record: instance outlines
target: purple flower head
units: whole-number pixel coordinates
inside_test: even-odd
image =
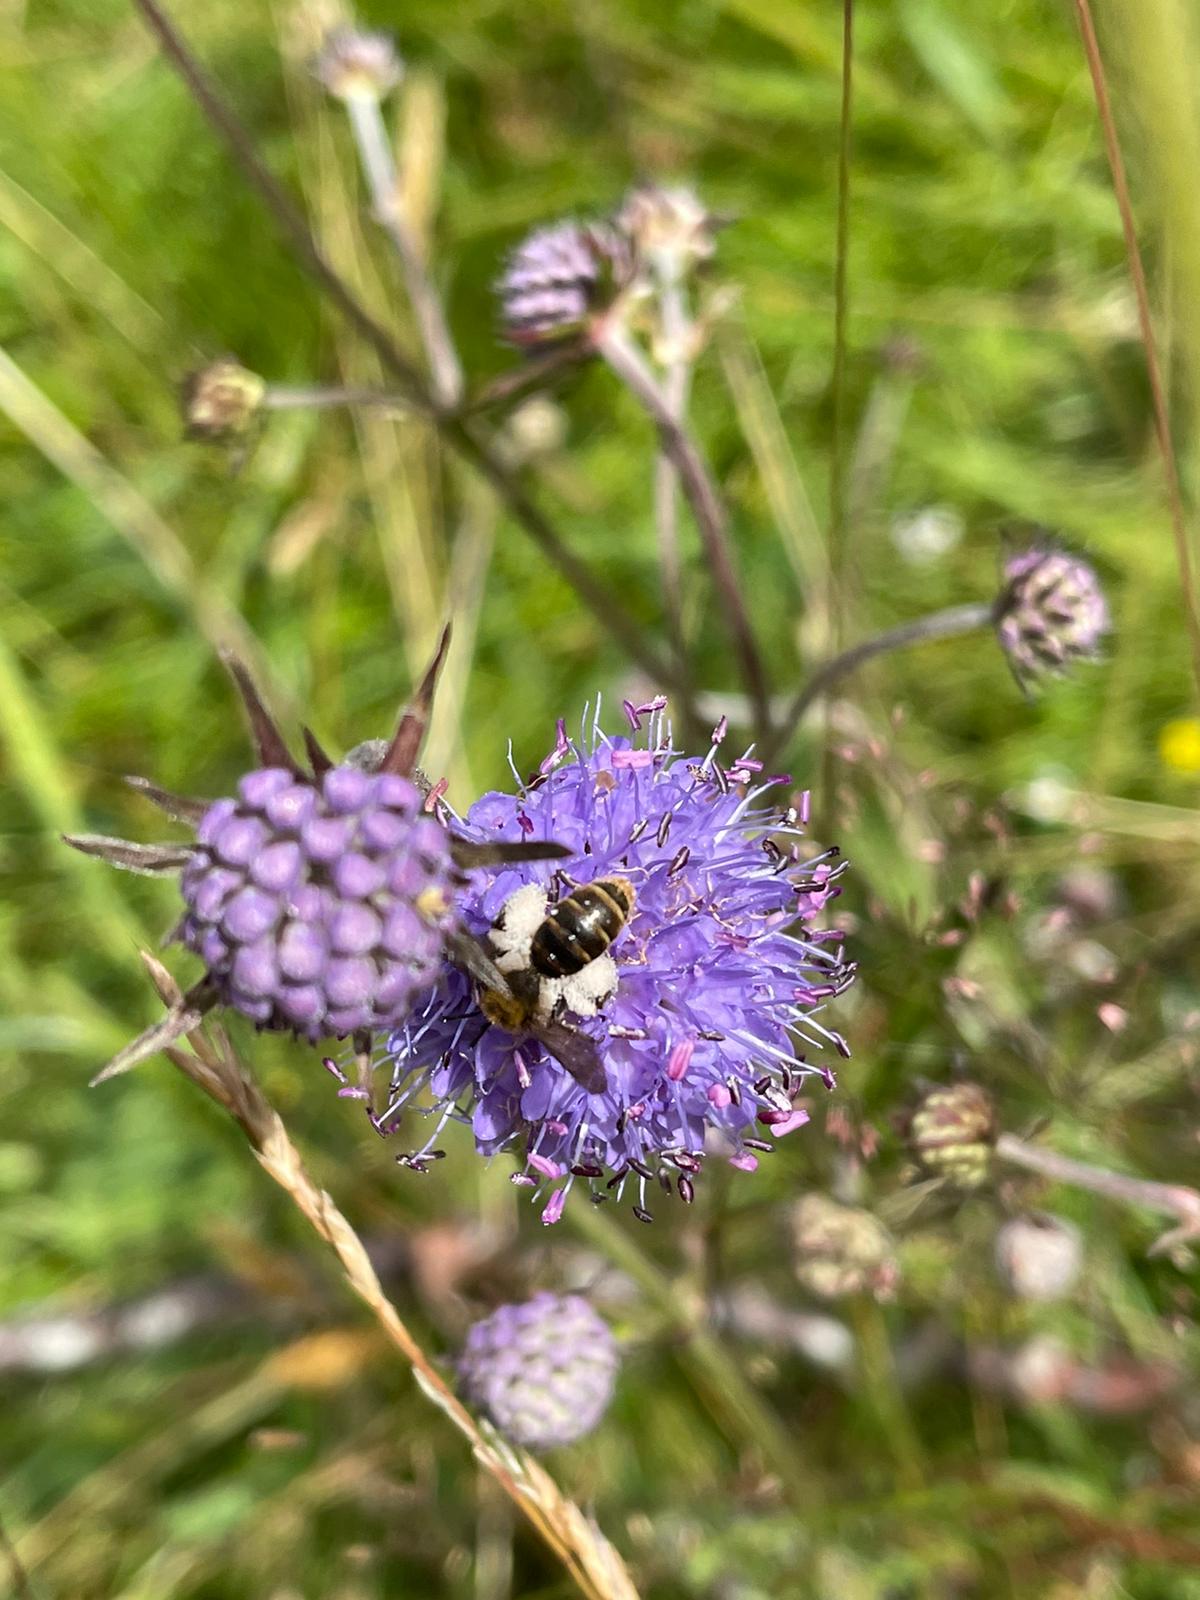
[[[452,1116],[470,1122],[480,1154],[512,1149],[521,1165],[513,1180],[545,1198],[543,1221],[555,1222],[577,1181],[597,1202],[633,1187],[638,1217],[649,1221],[645,1188],[654,1179],[688,1200],[705,1157],[717,1150],[741,1170],[754,1170],[760,1152],[808,1119],[794,1098],[812,1069],[796,1051],[828,1044],[845,1053],[845,1043],[818,1020],[818,1013],[852,978],[836,933],[809,926],[835,894],[842,865],[835,850],[805,862],[798,847],[804,807],[779,812],[760,800],[787,780],[762,776],[750,756],[723,767],[717,758],[721,729],[705,757],[687,760],[672,749],[662,701],[628,711],[634,737],[608,737],[595,720],[576,743],[559,723],[557,743],[535,780],[514,794],[488,793],[469,810],[464,831],[480,840],[556,839],[573,851],[557,872],[544,862],[475,873],[458,899],[458,914],[516,980],[529,974],[537,925],[580,885],[624,879],[635,893],[632,909],[604,952],[571,977],[539,978],[541,1014],[593,1041],[603,1070],[599,1092],[589,1092],[545,1045],[537,1029],[510,1031],[482,1013],[480,990],[453,967],[390,1037],[391,1093],[378,1125],[390,1132],[409,1104],[436,1115],[434,1135],[409,1161],[421,1169],[442,1127]]]
[[[447,831],[423,810],[423,795],[411,780],[392,773],[371,773],[347,762],[310,779],[284,767],[261,768],[240,780],[237,797],[218,800],[205,811],[180,885],[187,911],[177,933],[184,944],[201,958],[218,999],[264,1027],[292,1031],[311,1040],[392,1026],[436,976],[451,915],[454,871]]]
[[[174,935],[199,956],[206,970],[164,1017],[111,1059],[95,1082],[124,1071],[191,1031],[214,1004],[228,1004],[262,1027],[291,1031],[310,1040],[395,1028],[417,995],[435,983],[451,946],[465,942],[452,901],[470,869],[485,860],[560,857],[566,852],[552,843],[523,843],[514,850],[482,845],[447,830],[440,784],[430,787],[414,766],[449,637],[448,629],[390,740],[368,740],[335,765],[307,727],[303,732],[307,766],[293,756],[244,666],[230,655],[226,660],[247,712],[259,764],[239,782],[237,796],[210,802],[169,793],[143,778],[128,780],[173,819],[195,830],[190,842],[145,844],[99,835],[67,836],[67,844],[120,868],[155,875],[178,875],[185,909]],[[342,1094],[366,1099],[365,1088],[345,1086]]]
[[[1095,659],[1111,626],[1108,606],[1098,577],[1091,565],[1078,556],[1039,542],[1006,560],[1004,568],[1005,586],[996,607],[996,624],[999,641],[1021,686],[1026,688],[1047,674],[1062,674],[1074,660]]]
[[[620,1358],[610,1329],[586,1300],[577,1295],[559,1296],[544,1290],[522,1304],[505,1305],[472,1326],[458,1364],[461,1386],[468,1399],[483,1410],[503,1433],[523,1447],[540,1451],[571,1443],[593,1430],[610,1404]]]
[[[632,255],[624,238],[608,226],[568,221],[541,228],[530,234],[510,256],[503,274],[496,285],[505,337],[514,345],[531,346],[568,339],[582,332],[591,316],[608,308],[631,278]]]

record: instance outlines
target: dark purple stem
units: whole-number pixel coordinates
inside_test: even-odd
[[[765,737],[769,726],[766,677],[731,554],[727,513],[696,444],[674,414],[672,408],[637,349],[616,324],[602,325],[595,334],[596,348],[650,416],[658,430],[664,453],[670,458],[695,517],[732,638],[760,738]]]
[[[680,688],[680,678],[669,661],[661,657],[616,592],[598,579],[565,545],[550,520],[542,513],[489,443],[478,437],[460,411],[438,406],[425,387],[420,372],[354,295],[322,254],[300,210],[259,157],[245,128],[220,94],[156,0],[132,0],[212,126],[224,138],[249,181],[255,187],[295,251],[297,259],[377,353],[383,365],[397,377],[414,407],[430,416],[445,442],[492,485],[507,509],[609,634],[623,647],[651,681],[672,689]]]

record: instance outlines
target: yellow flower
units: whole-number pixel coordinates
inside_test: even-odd
[[[1158,740],[1159,754],[1164,765],[1176,772],[1188,775],[1200,775],[1200,719],[1188,717],[1174,720],[1165,724],[1159,731]]]

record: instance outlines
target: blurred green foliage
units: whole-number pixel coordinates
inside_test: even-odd
[[[423,1184],[401,1171],[304,1050],[275,1040],[242,1040],[315,1170],[363,1232],[401,1260],[397,1295],[431,1344],[452,1350],[469,1308],[536,1282],[592,1281],[630,1349],[620,1399],[597,1439],[555,1464],[655,1596],[1196,1600],[1200,1416],[1185,1397],[1198,1346],[1187,1262],[1146,1256],[1153,1218],[1011,1176],[964,1204],[901,1187],[904,1154],[892,1124],[919,1080],[969,1074],[995,1090],[1005,1126],[1090,1161],[1182,1182],[1196,1169],[1196,772],[1163,763],[1159,731],[1194,710],[1175,565],[1117,216],[1085,69],[1066,6],[896,0],[858,8],[847,397],[854,458],[838,614],[843,639],[994,591],[1003,521],[1046,522],[1090,554],[1108,582],[1117,623],[1110,661],[1026,703],[987,638],[952,641],[872,665],[834,716],[830,767],[818,717],[791,754],[794,772],[826,775],[818,821],[854,859],[846,899],[863,976],[837,1016],[856,1047],[835,1098],[845,1139],[873,1126],[882,1151],[860,1168],[819,1115],[755,1178],[711,1174],[694,1214],[662,1208],[654,1231],[591,1214],[547,1235],[518,1213],[501,1163],[482,1173],[463,1140]],[[243,458],[181,441],[174,390],[185,370],[227,349],[274,382],[371,381],[372,363],[318,298],[123,0],[7,0],[0,8],[0,739],[0,995],[3,1341],[32,1309],[61,1318],[62,1371],[4,1372],[3,1517],[40,1597],[226,1600],[566,1594],[566,1580],[492,1501],[460,1446],[373,1337],[233,1130],[161,1061],[89,1096],[87,1076],[154,1013],[135,952],[172,922],[171,889],[71,857],[56,836],[73,827],[150,839],[157,824],[118,780],[133,771],[202,795],[225,793],[245,764],[244,733],[213,651],[228,607],[253,630],[290,730],[301,709],[338,749],[388,727],[436,628],[447,572],[466,603],[465,651],[439,707],[431,744],[460,801],[542,756],[557,716],[632,688],[628,665],[514,525],[414,419],[280,412]],[[737,222],[722,234],[711,290],[733,286],[695,377],[695,425],[732,504],[738,561],[778,692],[824,647],[840,14],[796,0],[607,0],[603,5],[433,0],[371,7],[363,20],[395,30],[412,69],[398,111],[409,200],[429,199],[431,256],[469,372],[481,384],[513,363],[495,336],[490,282],[521,231],[561,213],[603,213],[636,177],[685,178]],[[337,263],[408,337],[398,278],[366,219],[345,126],[309,80],[304,61],[333,12],[312,3],[213,3],[178,13],[275,169],[300,192]],[[699,1357],[685,1326],[707,1294],[751,1283],[786,1310],[809,1312],[785,1252],[789,1200],[835,1182],[874,1206],[898,1235],[903,1275],[894,1303],[833,1308],[857,1341],[859,1364],[833,1371],[742,1329]],[[565,536],[659,633],[648,426],[605,371],[556,387],[564,436],[529,471]],[[989,1261],[998,1216],[1041,1201],[1083,1227],[1088,1270],[1068,1301],[1039,1308],[1004,1296]],[[179,1341],[84,1361],[70,1326],[198,1273],[239,1287],[228,1313]],[[1002,1394],[964,1371],[964,1350],[1026,1351],[1036,1334],[1090,1369],[1164,1384],[1124,1410]],[[688,532],[688,620],[707,691],[737,689],[703,564]],[[1060,940],[1037,932],[1079,860],[1111,872],[1105,905]],[[791,1480],[718,1389],[723,1361],[782,1430]],[[1140,202],[1159,221],[1143,117],[1117,92]],[[977,922],[956,911],[976,870],[992,891]],[[942,553],[912,554],[931,517],[953,535]],[[606,1257],[639,1287],[612,1289]]]

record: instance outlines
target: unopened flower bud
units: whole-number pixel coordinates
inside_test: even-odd
[[[259,375],[248,370],[232,357],[222,357],[189,374],[183,383],[182,406],[187,436],[194,438],[216,440],[240,437],[247,431],[257,415],[266,391],[266,383]]]
[[[396,87],[403,77],[404,65],[390,36],[384,32],[342,27],[330,33],[314,65],[315,74],[325,89],[333,96],[344,101],[361,100],[381,101]]]
[[[577,1295],[560,1296],[543,1290],[524,1303],[504,1305],[472,1327],[458,1365],[463,1392],[513,1441],[534,1451],[573,1443],[596,1427],[611,1400],[620,1357],[610,1328],[584,1298]]]
[[[1086,561],[1068,552],[1038,543],[1007,560],[1004,569],[1005,585],[995,611],[998,639],[1020,684],[1025,688],[1047,674],[1061,674],[1076,660],[1096,658],[1111,624],[1108,606],[1096,572]]]
[[[530,346],[568,339],[584,330],[590,318],[609,308],[631,280],[633,255],[622,235],[604,225],[566,222],[536,230],[512,253],[497,287],[505,336],[515,345]]]
[[[1051,1301],[1064,1297],[1073,1287],[1081,1270],[1083,1254],[1080,1231],[1064,1219],[1041,1213],[1011,1219],[1000,1229],[995,1242],[995,1257],[998,1271],[1010,1290],[1021,1298],[1034,1301]]]
[[[842,1205],[822,1194],[810,1192],[799,1201],[791,1214],[796,1276],[804,1288],[821,1299],[834,1299],[853,1294],[869,1293],[877,1298],[889,1298],[900,1273],[890,1237],[877,1218],[864,1209]]]
[[[989,1177],[996,1130],[995,1110],[990,1097],[980,1086],[968,1081],[928,1092],[912,1114],[908,1128],[908,1143],[913,1155],[927,1174],[942,1177],[960,1189],[972,1189],[982,1186]]]
[[[715,235],[720,224],[691,188],[643,184],[633,189],[627,194],[615,219],[617,228],[630,240],[639,258],[669,280],[682,277],[696,264],[711,258],[715,251]]]

